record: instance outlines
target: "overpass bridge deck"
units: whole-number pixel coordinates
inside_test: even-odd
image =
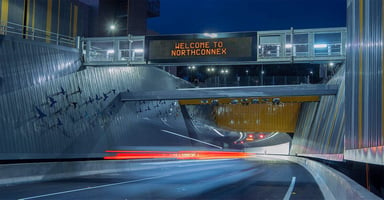
[[[313,96],[332,95],[336,95],[338,91],[338,85],[322,85],[318,84],[316,85],[286,85],[264,86],[231,87],[209,88],[191,88],[171,90],[155,91],[146,91],[126,92],[120,93],[120,101],[158,100],[173,100],[196,99],[221,98],[236,98],[243,97],[241,98],[254,97],[274,97],[297,96]]]
[[[346,33],[346,28],[341,27],[339,28],[305,29],[292,30],[263,31],[254,32],[254,40],[250,46],[253,55],[249,60],[207,59],[200,60],[196,59],[180,61],[176,59],[159,63],[151,62],[148,58],[148,53],[150,50],[146,36],[135,36],[129,35],[125,37],[82,38],[81,48],[85,66],[127,66],[131,65],[152,66],[169,66],[192,65],[243,65],[266,64],[291,63],[314,63],[337,62],[344,62],[346,53],[345,49]],[[192,34],[185,36],[177,36],[177,38],[188,38],[193,37],[200,41],[212,39],[212,34]],[[224,39],[241,33],[217,33],[222,36],[213,39]],[[166,38],[173,36],[159,36]],[[238,45],[234,45],[236,49],[239,49]],[[174,41],[181,41],[179,39]]]

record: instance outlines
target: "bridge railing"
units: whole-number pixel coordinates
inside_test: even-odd
[[[346,28],[324,28],[320,29],[280,30],[276,31],[258,31],[258,43],[257,60],[261,62],[266,62],[270,61],[273,62],[284,61],[288,62],[309,61],[321,61],[344,60],[346,54],[345,50],[346,32]]]
[[[345,54],[346,28],[332,28],[289,30],[263,31],[257,32],[257,57],[254,61],[248,62],[256,64],[261,63],[280,63],[318,62],[341,61],[345,60]],[[129,36],[117,37],[83,38],[82,45],[85,65],[118,65],[141,64],[147,63],[144,56],[145,48],[145,36],[137,36],[127,35]],[[181,63],[175,63],[177,66]],[[171,62],[166,64],[172,65]],[[216,64],[224,64],[219,62]]]
[[[82,39],[82,45],[84,58],[86,65],[121,65],[121,64],[125,65],[133,63],[144,63],[144,52],[145,36],[133,36],[129,35],[124,37],[110,37],[90,38],[86,38]]]
[[[77,42],[76,37],[72,37],[44,30],[29,26],[26,26],[10,22],[0,21],[0,35],[9,35],[15,37],[19,37],[25,39],[33,40],[43,42],[59,45],[64,46],[72,47],[76,47]]]

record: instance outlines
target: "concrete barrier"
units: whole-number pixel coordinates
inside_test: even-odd
[[[256,157],[261,157],[267,159],[278,159],[291,161],[299,164],[308,170],[314,178],[319,186],[323,194],[325,199],[330,200],[348,200],[352,199],[357,200],[378,200],[382,199],[370,192],[360,185],[345,175],[332,168],[315,161],[300,157],[291,156],[259,155]]]

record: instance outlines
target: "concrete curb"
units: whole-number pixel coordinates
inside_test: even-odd
[[[315,161],[300,157],[291,156],[259,155],[256,157],[272,158],[291,161],[301,165],[309,171],[316,181],[320,188],[323,194],[325,199],[336,200],[347,200],[351,199],[358,200],[378,200],[382,199],[370,192],[360,185],[345,175],[341,173],[336,170]]]

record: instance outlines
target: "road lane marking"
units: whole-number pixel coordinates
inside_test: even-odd
[[[177,164],[194,163],[198,164],[202,162],[215,162],[222,161],[237,160],[235,159],[217,159],[213,160],[186,160],[170,161],[157,162],[149,163],[142,163],[142,165],[164,165]]]
[[[143,181],[156,179],[169,176],[170,175],[161,175],[163,176],[158,176],[146,178],[135,180],[128,181],[115,183],[111,184],[101,185],[93,187],[89,187],[85,188],[71,190],[60,192],[52,193],[36,196],[21,198],[17,200],[23,200],[34,199],[51,196],[76,192],[83,191],[87,190],[96,189],[113,186],[126,184],[129,183],[133,183]]]
[[[211,127],[211,129],[219,135],[223,137],[224,137],[224,135],[214,128]]]
[[[222,147],[212,144],[199,140],[189,137],[179,134],[177,134],[177,133],[166,130],[161,130],[161,131],[175,135],[181,137],[192,140],[198,142],[211,146],[221,149],[222,149]]]
[[[295,185],[296,177],[292,177],[291,183],[287,192],[285,195],[283,200],[289,200],[292,193]]]

